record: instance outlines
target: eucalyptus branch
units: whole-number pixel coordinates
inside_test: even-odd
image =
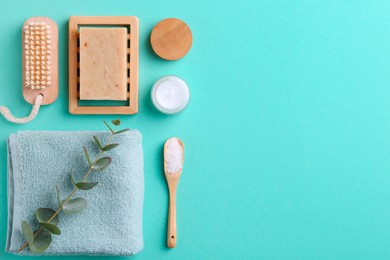
[[[116,131],[116,127],[120,125],[120,120],[116,119],[111,121],[115,127],[115,131],[110,127],[108,123],[103,121],[110,131],[109,138],[104,146],[102,146],[99,139],[95,136],[92,136],[100,151],[92,163],[87,150],[83,145],[84,151],[89,167],[81,182],[76,182],[71,174],[70,178],[75,187],[65,200],[61,200],[58,186],[56,186],[57,199],[59,204],[59,207],[57,211],[47,208],[41,208],[36,211],[36,218],[41,226],[33,233],[31,226],[26,221],[22,221],[22,229],[26,242],[22,245],[18,251],[19,254],[26,246],[29,246],[30,251],[37,253],[45,251],[50,246],[51,240],[51,234],[61,235],[61,231],[57,226],[59,219],[58,215],[61,211],[66,214],[75,214],[83,211],[86,207],[86,200],[82,198],[71,199],[79,190],[88,190],[93,188],[99,183],[95,182],[86,182],[89,175],[95,170],[103,170],[110,165],[111,161],[112,161],[110,157],[102,157],[105,152],[116,148],[119,144],[111,142],[114,136],[130,130],[126,129]]]

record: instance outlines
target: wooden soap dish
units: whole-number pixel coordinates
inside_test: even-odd
[[[69,112],[72,114],[136,114],[138,111],[138,55],[139,33],[139,25],[138,18],[133,16],[93,16],[89,17],[85,16],[82,17],[72,16],[69,21]],[[80,97],[80,76],[82,72],[80,69],[80,27],[92,27],[115,28],[120,27],[128,29],[127,40],[127,97],[128,105],[116,106],[83,106],[79,105]]]

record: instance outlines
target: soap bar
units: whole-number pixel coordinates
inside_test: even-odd
[[[96,28],[80,27],[80,100],[127,100],[127,28]]]

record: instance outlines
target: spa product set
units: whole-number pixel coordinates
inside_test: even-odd
[[[150,38],[152,47],[156,54],[160,57],[167,60],[177,60],[185,56],[192,46],[192,34],[190,28],[181,20],[174,18],[168,18],[158,23],[152,31]],[[151,94],[153,104],[158,110],[166,114],[174,114],[183,110],[187,105],[190,98],[190,94],[188,86],[184,80],[176,76],[171,75],[163,77],[154,84]]]
[[[24,255],[73,255],[77,254],[96,255],[133,255],[143,250],[142,213],[144,190],[142,136],[137,130],[120,129],[120,119],[104,122],[107,132],[85,131],[23,131],[11,135],[7,141],[8,159],[8,226],[6,252]],[[69,18],[69,113],[74,114],[138,114],[138,75],[139,23],[138,18],[133,16],[74,16]],[[58,95],[58,27],[54,21],[45,17],[34,17],[27,20],[22,27],[22,76],[23,82],[22,91],[24,99],[33,105],[30,115],[24,118],[15,118],[7,107],[0,107],[0,113],[10,122],[24,124],[34,119],[41,106],[53,103]],[[158,23],[151,32],[150,41],[152,48],[160,58],[173,61],[184,57],[192,46],[192,32],[184,22],[175,18],[168,18]],[[166,140],[163,153],[164,168],[169,194],[169,205],[167,231],[167,247],[174,248],[177,242],[176,221],[176,192],[184,161],[184,144],[177,136]],[[175,114],[186,108],[190,99],[189,87],[183,79],[173,75],[166,75],[156,81],[151,90],[151,101],[157,110],[166,114]]]

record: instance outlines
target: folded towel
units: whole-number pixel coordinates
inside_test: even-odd
[[[66,215],[60,212],[60,222],[58,226],[62,230],[62,234],[58,236],[54,235],[51,245],[42,255],[134,255],[143,249],[142,218],[143,196],[144,188],[143,165],[142,138],[140,132],[132,130],[114,137],[113,141],[121,144],[116,148],[104,154],[112,158],[112,164],[104,170],[91,174],[88,180],[100,182],[94,189],[86,191],[78,191],[74,197],[82,197],[86,199],[88,204],[86,209],[77,215]],[[16,253],[25,241],[21,231],[21,221],[25,220],[36,227],[37,223],[34,216],[35,210],[41,207],[58,208],[55,190],[55,184],[59,186],[63,199],[74,189],[68,175],[72,172],[75,180],[81,180],[89,167],[83,152],[82,145],[86,146],[92,159],[99,152],[92,138],[95,134],[104,144],[108,136],[107,132],[74,132],[52,131],[26,131],[13,134],[8,138],[8,227],[6,247],[7,252]],[[25,255],[32,254],[27,248],[18,254]]]

